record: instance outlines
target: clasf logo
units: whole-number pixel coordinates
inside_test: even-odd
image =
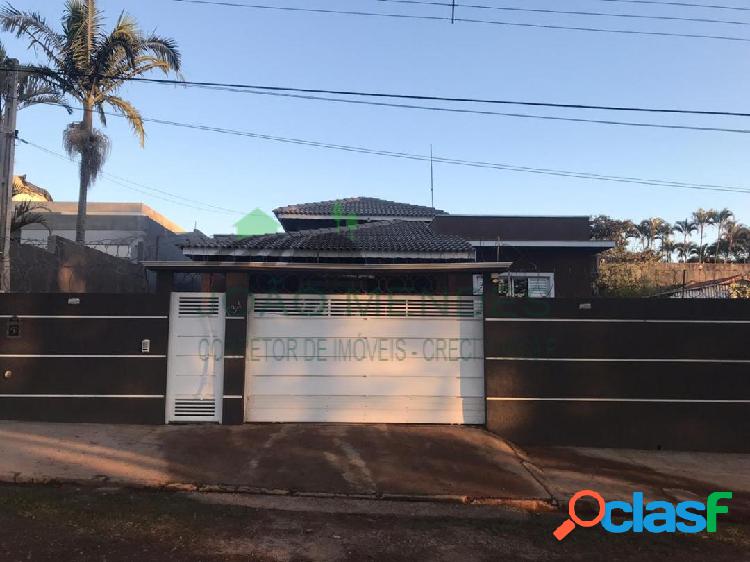
[[[569,517],[552,533],[560,542],[578,526],[586,528],[600,524],[609,533],[641,532],[658,533],[696,533],[706,530],[710,533],[716,532],[718,514],[726,514],[729,510],[726,505],[720,505],[719,501],[732,499],[732,492],[712,492],[704,503],[697,501],[685,501],[675,504],[665,501],[653,501],[644,504],[644,493],[634,491],[631,503],[624,501],[612,501],[606,502],[600,494],[591,490],[582,490],[575,493],[569,501]],[[594,499],[598,506],[597,515],[591,520],[581,519],[576,512],[576,502],[585,497]],[[620,522],[613,521],[613,514],[623,515],[615,518]]]

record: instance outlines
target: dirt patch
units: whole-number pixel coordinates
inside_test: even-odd
[[[550,532],[563,520],[560,515],[531,515],[523,517],[471,518],[410,514],[405,503],[403,513],[331,513],[309,509],[300,511],[277,506],[261,507],[213,504],[196,501],[182,494],[104,490],[97,492],[69,487],[0,486],[0,560],[105,560],[109,561],[216,560],[300,561],[386,560],[391,561],[435,560],[449,562],[513,560],[652,560],[669,557],[690,562],[743,560],[750,546],[750,527],[725,524],[713,535],[608,535],[599,529],[578,530],[562,543],[555,541]]]

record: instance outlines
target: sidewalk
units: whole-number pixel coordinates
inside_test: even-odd
[[[538,510],[566,504],[571,495],[579,489],[594,489],[608,499],[628,498],[635,491],[644,491],[647,498],[675,501],[704,498],[711,491],[733,491],[732,515],[750,518],[750,455],[602,449],[541,447],[520,449],[479,428],[446,426],[313,424],[251,424],[239,426],[141,426],[0,422],[0,481],[23,483],[70,482],[103,486],[157,487],[184,490],[239,492],[284,495],[361,498],[446,500],[466,503],[492,501]]]

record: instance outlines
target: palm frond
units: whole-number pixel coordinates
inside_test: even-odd
[[[67,103],[64,93],[53,83],[49,82],[39,75],[23,73],[19,86],[19,109],[23,109],[38,104],[43,104],[58,105],[66,109],[68,114],[72,114],[73,110],[69,103]]]
[[[89,21],[88,4],[81,0],[67,0],[63,18],[63,25],[66,47],[67,66],[72,66],[75,72],[85,75],[90,74],[91,54],[93,50],[93,42],[98,30],[89,30]]]
[[[41,225],[45,227],[51,232],[45,215],[39,212],[40,210],[49,212],[49,209],[42,204],[30,201],[22,201],[15,204],[14,210],[11,219],[11,233],[18,233],[23,227],[35,224]]]
[[[49,26],[41,15],[35,12],[23,12],[10,5],[0,8],[0,30],[13,33],[17,38],[26,37],[30,40],[29,48],[39,49],[52,61],[56,64],[62,64],[62,54],[65,49],[65,37],[55,32],[53,28]]]
[[[142,147],[145,143],[145,129],[143,119],[139,111],[129,102],[116,96],[106,96],[102,102],[108,104],[116,109],[119,113],[125,117],[136,135],[139,139]]]
[[[144,40],[144,50],[153,54],[157,59],[167,63],[170,70],[178,73],[181,69],[181,61],[182,57],[177,44],[173,38],[161,37],[153,34]]]

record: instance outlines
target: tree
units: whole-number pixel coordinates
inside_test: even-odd
[[[684,220],[675,222],[673,226],[673,231],[682,234],[683,238],[681,245],[682,253],[678,248],[678,252],[682,257],[685,262],[689,253],[689,239],[692,233],[697,230],[696,224],[688,218]]]
[[[22,201],[15,204],[11,218],[10,226],[11,234],[11,239],[20,241],[21,229],[26,226],[37,224],[44,226],[51,232],[47,222],[45,214],[38,211],[50,211],[44,205],[30,201]]]
[[[724,236],[724,231],[726,223],[730,221],[734,217],[734,213],[730,210],[727,207],[716,213],[715,219],[718,226],[717,229],[717,242],[720,243]],[[718,260],[718,254],[717,256],[717,262]]]
[[[690,257],[692,255],[697,252],[695,243],[689,242],[681,242],[676,244],[675,245],[675,250],[677,254],[678,260],[680,260],[684,263],[686,263]]]
[[[700,208],[692,214],[692,218],[696,225],[699,233],[698,256],[699,263],[703,263],[704,251],[705,248],[704,243],[704,231],[706,226],[713,224],[714,218],[716,216],[717,212],[713,210],[705,210]]]
[[[724,240],[726,243],[724,259],[725,264],[730,258],[730,256],[734,256],[734,252],[736,248],[738,241],[741,249],[743,240],[747,238],[747,228],[746,226],[735,221],[729,220],[724,224]]]
[[[59,105],[65,108],[70,115],[73,111],[72,108],[68,105],[62,92],[51,83],[46,80],[41,76],[21,71],[19,73],[18,102],[18,109],[20,110],[38,104],[50,104]],[[10,59],[3,45],[0,41],[0,66],[6,67]],[[6,101],[3,95],[2,104]]]
[[[664,230],[664,226],[668,223],[659,217],[653,217],[648,219],[641,221],[636,227],[641,239],[642,245],[644,250],[651,250],[654,241],[660,238],[661,234]]]
[[[26,68],[83,106],[83,119],[68,126],[64,133],[64,146],[69,155],[80,157],[78,214],[76,228],[76,242],[85,243],[86,212],[88,191],[100,174],[109,152],[110,144],[108,137],[94,127],[94,111],[106,128],[106,112],[108,108],[125,117],[143,146],[145,142],[145,130],[142,116],[131,103],[116,95],[120,88],[130,79],[157,69],[165,73],[180,72],[181,57],[174,40],[141,33],[135,20],[123,12],[108,35],[103,28],[103,13],[96,8],[95,0],[67,0],[62,19],[62,32],[55,31],[38,13],[21,11],[9,5],[0,10],[0,28],[29,40],[29,46],[47,56],[49,67],[34,66]]]
[[[591,218],[591,238],[594,240],[612,240],[615,244],[615,248],[619,250],[625,250],[629,239],[639,236],[632,221],[613,219],[606,215],[599,215]]]

